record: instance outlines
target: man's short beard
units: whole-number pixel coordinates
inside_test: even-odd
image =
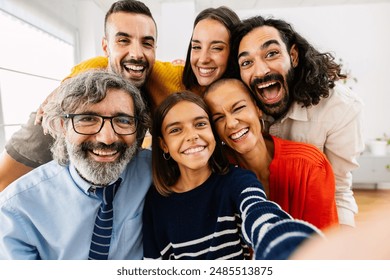
[[[136,142],[129,147],[123,143],[116,142],[111,145],[106,145],[102,143],[97,143],[85,142],[80,145],[75,145],[66,140],[66,146],[70,161],[74,165],[80,176],[92,184],[102,186],[107,185],[116,180],[117,180],[137,151],[138,146]],[[89,158],[88,151],[94,148],[102,149],[113,148],[117,149],[121,154],[118,159],[113,162],[98,162]]]

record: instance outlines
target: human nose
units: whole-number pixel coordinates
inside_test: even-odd
[[[129,54],[130,58],[138,60],[139,59],[143,57],[143,53],[142,46],[137,41],[129,46]]]
[[[236,126],[239,122],[235,117],[229,114],[228,113],[225,117],[226,121],[226,127],[229,128],[235,128]]]
[[[118,137],[112,126],[111,120],[107,119],[104,119],[103,121],[101,130],[96,134],[96,140],[98,141],[106,144],[109,145],[117,141]]]
[[[261,60],[262,59],[259,59],[255,60],[255,68],[254,66],[255,72],[255,76],[259,77],[263,77],[267,75],[270,71],[270,69],[267,63]]]
[[[188,131],[187,135],[186,139],[187,137],[187,141],[197,141],[195,140],[199,139],[199,134],[193,129],[192,129]]]
[[[210,55],[208,51],[206,50],[201,50],[200,54],[199,55],[199,62],[205,64],[203,63],[208,63],[210,60]]]

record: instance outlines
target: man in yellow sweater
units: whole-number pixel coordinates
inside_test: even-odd
[[[155,62],[155,54],[157,38],[157,26],[148,7],[144,3],[132,0],[114,2],[105,17],[105,36],[102,41],[102,47],[106,57],[99,57],[84,62],[73,68],[70,77],[89,69],[100,68],[106,68],[132,81],[142,92],[144,98],[151,110],[165,98],[171,92],[183,89],[181,80],[183,70],[182,66],[159,62]],[[50,149],[53,139],[48,135],[44,135],[41,125],[34,125],[36,114],[32,113],[27,123],[18,131],[12,137],[7,143],[0,160],[0,191],[7,187],[10,183],[28,172],[52,159]]]
[[[146,82],[141,88],[143,94],[146,99],[151,110],[157,107],[167,96],[173,92],[186,89],[182,82],[182,79],[184,66],[180,64],[175,64],[168,62],[162,62],[157,60],[154,64],[151,73]],[[73,67],[71,73],[65,79],[75,76],[82,72],[87,71],[92,69],[105,68],[109,67],[109,63],[110,57],[98,56],[84,61]]]

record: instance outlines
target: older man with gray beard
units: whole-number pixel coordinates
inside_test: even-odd
[[[142,139],[150,120],[139,90],[128,81],[114,74],[103,71],[94,71],[77,76],[64,83],[59,90],[58,98],[49,102],[45,109],[44,126],[56,139],[52,149],[54,160],[36,169],[14,182],[13,186],[0,193],[0,259],[141,259],[143,255],[142,246],[142,213],[145,194],[151,184],[151,151],[140,149]]]

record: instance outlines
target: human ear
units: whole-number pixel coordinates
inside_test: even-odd
[[[109,57],[109,53],[108,42],[105,36],[104,38],[103,36],[102,41],[102,48],[106,57]]]
[[[262,118],[263,113],[260,109],[260,108],[256,106],[256,110],[259,118]]]
[[[159,145],[161,149],[162,149],[164,153],[169,153],[169,150],[163,138],[162,137],[158,137],[159,139]]]
[[[67,122],[63,119],[60,120],[60,125],[59,125],[60,127],[55,128],[58,129],[59,133],[60,132],[65,138],[67,134]]]
[[[299,60],[299,54],[298,49],[295,43],[291,48],[290,51],[290,56],[292,65],[294,68],[298,66]]]

